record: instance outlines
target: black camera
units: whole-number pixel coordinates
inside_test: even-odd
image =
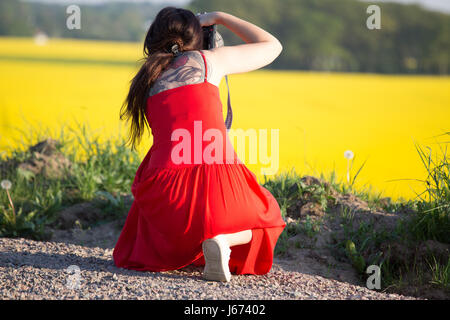
[[[203,33],[203,49],[208,50],[217,47],[223,46],[223,40],[220,34],[217,30],[217,25],[213,24],[215,25],[206,26],[202,27]]]
[[[215,34],[217,31],[217,25],[209,25],[211,26],[206,26],[202,27],[203,33],[203,49],[207,50],[213,48],[214,48],[215,40]]]

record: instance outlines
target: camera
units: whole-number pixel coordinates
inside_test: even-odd
[[[223,38],[217,30],[217,25],[212,25],[210,26],[206,26],[202,27],[203,33],[203,49],[207,50],[212,48],[224,46]]]
[[[207,50],[213,48],[214,48],[215,40],[215,36],[214,36],[217,31],[217,27],[216,25],[212,25],[210,26],[206,26],[202,27],[203,33],[203,49]]]
[[[216,47],[220,47],[224,45],[223,39],[219,32],[217,30],[217,25],[215,24],[213,25],[208,26],[204,26],[202,27],[203,35],[203,48],[204,50],[208,50]],[[202,12],[202,14],[206,14],[206,12]],[[199,12],[197,15],[200,14]]]

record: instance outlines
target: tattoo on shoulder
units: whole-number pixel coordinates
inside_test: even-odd
[[[167,68],[162,72],[153,85],[150,90],[149,95],[153,95],[160,92],[188,84],[191,84],[201,82],[204,78],[204,73],[203,60],[200,54],[194,54],[190,51],[184,53],[180,56],[175,58]]]

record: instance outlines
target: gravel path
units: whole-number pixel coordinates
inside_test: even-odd
[[[112,260],[112,249],[85,247],[78,245],[54,242],[43,242],[24,239],[0,238],[0,299],[202,299],[249,299],[275,300],[318,299],[379,299],[402,300],[415,298],[378,292],[362,287],[317,276],[284,270],[275,263],[270,273],[264,276],[244,275],[234,275],[229,283],[208,282],[203,280],[201,276],[202,268],[190,266],[180,270],[160,273],[132,271],[115,267]],[[78,266],[80,281],[76,283],[76,275],[67,271],[70,265]],[[71,283],[75,288],[70,288]]]

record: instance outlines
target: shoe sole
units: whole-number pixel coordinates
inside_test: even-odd
[[[203,278],[209,280],[227,282],[231,280],[231,274],[228,269],[228,261],[225,261],[226,259],[219,243],[216,239],[206,239],[202,244],[203,253],[205,258],[205,268],[203,274]]]

